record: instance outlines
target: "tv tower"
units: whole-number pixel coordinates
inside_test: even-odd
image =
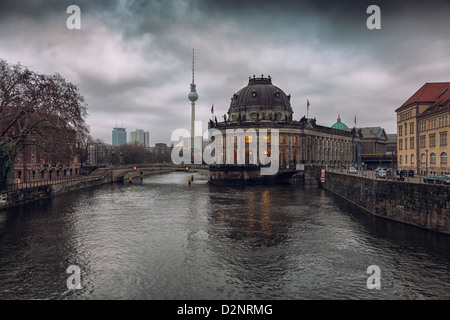
[[[188,96],[188,98],[191,102],[191,147],[193,151],[194,145],[194,141],[195,135],[194,131],[195,113],[195,101],[197,101],[198,97],[198,95],[196,91],[196,87],[194,79],[194,50],[193,48],[192,61],[192,82],[190,86],[191,90]]]

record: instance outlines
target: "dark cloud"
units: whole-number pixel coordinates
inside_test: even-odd
[[[292,94],[295,119],[301,118],[306,110],[306,98],[311,102],[310,115],[317,117],[319,124],[332,125],[340,111],[344,122],[351,126],[354,116],[358,114],[358,125],[374,126],[381,125],[391,132],[395,129],[395,109],[424,83],[431,81],[448,81],[449,24],[450,2],[446,0],[427,1],[318,1],[194,0],[76,1],[55,0],[29,1],[4,1],[0,1],[0,56],[13,63],[20,62],[35,70],[50,73],[58,72],[79,85],[88,102],[90,127],[94,136],[110,142],[112,126],[123,123],[130,131],[139,128],[150,131],[152,142],[169,142],[172,130],[182,127],[189,128],[190,106],[187,96],[191,79],[191,57],[193,47],[196,52],[196,80],[199,97],[197,104],[197,119],[207,121],[211,115],[209,111],[213,102],[218,118],[228,110],[231,95],[246,84],[250,75],[271,74],[275,85]],[[66,28],[66,8],[73,3],[79,5],[82,13],[82,30],[72,31]],[[382,30],[368,30],[366,9],[373,3],[381,8]]]

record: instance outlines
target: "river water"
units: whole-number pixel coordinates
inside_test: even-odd
[[[325,190],[301,185],[283,185],[236,187],[207,185],[204,176],[195,173],[193,183],[188,185],[188,173],[178,172],[145,178],[143,182],[107,185],[94,189],[78,191],[21,207],[0,212],[0,299],[225,299],[284,299],[450,299],[450,237],[374,217],[350,205]],[[68,289],[68,279],[74,275],[66,271],[71,266],[78,268],[80,289]],[[379,289],[368,289],[367,280],[374,275],[378,276]],[[368,273],[368,266],[378,266],[380,274]]]

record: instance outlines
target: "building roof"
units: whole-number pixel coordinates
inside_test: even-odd
[[[349,129],[347,125],[341,122],[340,114],[339,113],[337,120],[337,122],[331,126],[331,128],[338,129]]]
[[[362,128],[356,128],[357,132],[361,132],[361,137],[367,139],[375,139],[388,140],[388,137],[384,129],[380,127],[364,127]]]
[[[450,86],[450,82],[427,82],[418,90],[395,111],[397,112],[403,108],[412,104],[419,103],[428,103],[433,104],[442,98],[445,93],[449,91]]]
[[[433,115],[440,112],[445,111],[450,109],[450,84],[449,87],[445,89],[444,90],[439,96],[434,103],[430,106],[420,115],[421,117],[431,115]]]
[[[291,107],[290,100],[290,95],[286,95],[279,87],[273,85],[270,76],[266,78],[262,74],[261,78],[254,77],[249,79],[248,85],[240,90],[232,96],[230,107],[260,106],[274,106]]]

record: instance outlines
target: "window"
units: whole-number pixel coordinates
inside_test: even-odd
[[[426,156],[423,152],[423,154],[421,154],[421,163],[424,164],[426,163]]]
[[[440,156],[440,163],[443,164],[447,164],[447,153],[443,152],[442,152]]]
[[[413,164],[414,164],[414,155],[411,155],[411,158],[410,163]]]
[[[402,136],[402,126],[399,126],[399,131],[398,129],[399,133],[399,136]]]
[[[446,146],[447,144],[447,132],[441,132],[440,135],[440,146]]]
[[[245,142],[248,144],[253,142],[252,141],[253,136],[246,136],[245,138]]]
[[[430,134],[429,137],[429,146],[431,147],[435,147],[436,145],[436,134]]]
[[[432,164],[436,164],[436,155],[435,153],[431,153],[430,156],[430,163]]]
[[[266,144],[269,144],[270,142],[270,136],[263,136],[263,139]]]
[[[408,148],[408,142],[406,137],[405,139],[405,150],[409,149]]]
[[[426,137],[424,134],[423,136],[420,136],[419,140],[420,138],[419,144],[420,142],[420,148],[425,148],[426,146]]]
[[[410,123],[410,134],[414,134],[414,123]]]
[[[410,149],[413,149],[414,147],[414,137],[411,137],[410,140]]]
[[[399,150],[403,150],[403,139],[400,139],[399,142]]]
[[[403,162],[403,157],[404,156],[400,155],[400,164],[404,163]]]
[[[281,144],[285,144],[286,142],[286,136],[282,135],[280,137],[280,142]]]

